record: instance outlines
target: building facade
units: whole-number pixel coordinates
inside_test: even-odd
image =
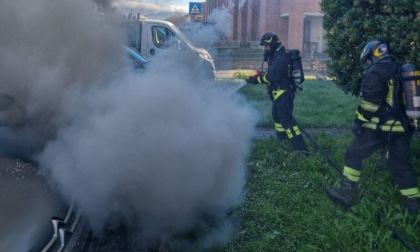
[[[320,10],[319,0],[207,0],[203,3],[204,9],[204,22],[217,24],[222,26],[220,39],[224,39],[243,43],[255,44],[265,32],[271,31],[278,34],[283,44],[288,48],[295,48],[300,50],[306,55],[313,53],[321,53],[325,50],[326,44],[324,37],[324,31],[322,27],[322,21],[323,15]]]

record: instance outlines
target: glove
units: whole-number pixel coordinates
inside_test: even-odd
[[[256,71],[253,76],[254,77],[260,77],[264,74],[260,71]]]
[[[353,122],[352,127],[352,131],[355,136],[360,136],[363,128],[362,126],[364,122],[356,118]]]
[[[254,75],[250,76],[249,77],[245,79],[247,83],[254,84],[258,84],[259,82],[258,83],[258,78],[262,76],[262,72],[260,71],[256,71],[256,73]]]
[[[258,77],[250,76],[246,78],[245,81],[250,84],[258,84]]]

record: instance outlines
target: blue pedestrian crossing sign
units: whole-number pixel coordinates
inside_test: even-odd
[[[202,9],[202,3],[200,2],[189,2],[189,14],[201,14],[203,12]]]

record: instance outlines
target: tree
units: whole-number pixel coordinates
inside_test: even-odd
[[[420,1],[416,0],[321,0],[321,9],[324,14],[323,23],[323,27],[326,32],[326,37],[328,44],[326,51],[330,58],[330,60],[327,65],[331,76],[335,77],[335,83],[347,93],[351,93],[356,96],[359,96],[363,72],[364,63],[360,61],[360,55],[365,45],[372,39],[378,39],[388,44],[391,52],[396,57],[399,62],[404,63],[408,62],[417,64],[420,63]]]

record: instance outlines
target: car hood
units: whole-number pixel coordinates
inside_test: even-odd
[[[52,217],[59,217],[64,216],[66,212],[66,208],[58,195],[51,190],[45,178],[39,175],[37,166],[14,159],[0,157],[0,183],[2,187],[0,191],[0,251],[40,251],[48,242],[54,232],[51,220]]]

